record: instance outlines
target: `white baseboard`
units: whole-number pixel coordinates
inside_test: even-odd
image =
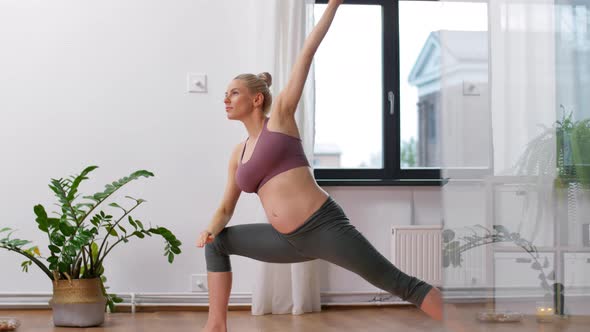
[[[209,302],[207,292],[195,292],[193,293],[117,293],[117,295],[123,299],[121,306],[208,306]],[[321,293],[321,303],[332,305],[372,305],[395,304],[410,304],[386,293],[356,292],[339,293],[331,292]],[[52,296],[52,293],[0,293],[0,309],[8,309],[49,308],[48,303]],[[251,293],[232,293],[229,300],[230,306],[236,306],[251,305],[252,301],[252,297]]]
[[[442,290],[446,301],[459,303],[472,302],[480,302],[494,299],[513,300],[534,299],[542,297],[543,293],[536,289],[514,289],[506,288],[502,289],[482,288],[455,288]],[[138,306],[208,306],[208,296],[206,292],[185,293],[117,293],[123,300],[122,306],[131,306],[133,309]],[[337,306],[341,305],[364,306],[397,305],[407,305],[411,304],[385,292],[321,292],[321,305]],[[51,293],[0,293],[0,309],[24,309],[49,308],[48,302],[51,298]],[[252,305],[252,293],[231,293],[229,302],[231,306],[237,306]],[[586,291],[568,292],[568,296],[589,296],[590,292]]]

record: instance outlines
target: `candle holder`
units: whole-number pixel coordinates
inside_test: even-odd
[[[553,322],[555,315],[555,311],[553,303],[548,301],[539,301],[541,302],[536,302],[536,318],[537,322],[544,323]]]
[[[18,319],[11,317],[0,317],[0,331],[4,332],[5,331],[13,331],[17,329],[20,325],[20,321]]]
[[[523,319],[523,314],[519,312],[507,310],[502,310],[498,311],[494,309],[491,309],[483,311],[477,313],[477,318],[480,322],[493,323],[504,323],[519,322]]]

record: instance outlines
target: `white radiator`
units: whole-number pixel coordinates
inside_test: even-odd
[[[391,253],[390,257],[393,264],[407,274],[414,276],[431,284],[437,286],[443,286],[442,265],[442,226],[438,225],[430,226],[393,226],[392,230]]]
[[[450,267],[442,269],[442,226],[438,225],[419,226],[409,225],[392,227],[391,253],[390,258],[393,264],[406,273],[416,277],[436,286],[455,287],[477,287],[486,285],[486,253],[484,247],[474,248],[463,253],[461,267]],[[458,231],[456,236],[468,235]]]

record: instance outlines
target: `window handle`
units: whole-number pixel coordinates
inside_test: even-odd
[[[393,92],[391,91],[389,91],[388,94],[388,98],[390,105],[390,115],[393,115],[394,113],[394,105],[395,107],[394,101],[395,97]]]

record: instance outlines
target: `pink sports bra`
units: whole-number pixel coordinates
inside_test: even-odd
[[[262,130],[258,138],[250,159],[244,163],[242,161],[247,142],[245,142],[236,173],[236,181],[239,188],[243,191],[248,193],[257,192],[268,181],[275,176],[281,173],[297,167],[306,166],[310,166],[303,149],[301,139],[282,133],[267,130],[268,117],[264,122]]]

